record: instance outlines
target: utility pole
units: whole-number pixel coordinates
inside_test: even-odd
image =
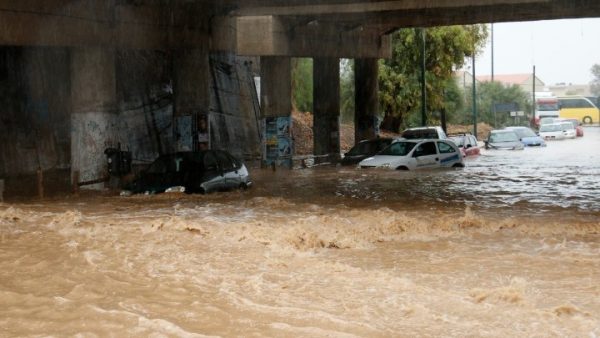
[[[533,105],[532,119],[535,119],[536,105],[536,67],[534,64],[533,69],[533,90],[532,95],[533,93],[533,100],[532,107]]]
[[[494,81],[494,74],[495,76],[494,69],[494,23],[492,23],[491,26],[491,82],[493,87]],[[492,110],[494,117],[494,128],[497,128],[497,114],[495,104],[495,97],[492,97]]]
[[[422,126],[426,126],[427,124],[426,104],[427,100],[426,87],[426,47],[425,28],[420,28],[421,42],[421,84],[421,110]]]
[[[475,65],[476,61],[475,52],[475,46],[473,46],[472,65],[473,74],[472,75],[472,90],[473,112],[473,128],[475,137],[477,137],[477,112],[476,91],[476,72]]]

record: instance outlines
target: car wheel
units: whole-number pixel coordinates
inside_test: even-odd
[[[585,116],[582,121],[583,121],[584,124],[591,124],[593,120],[592,119],[590,116]]]
[[[398,166],[400,167],[396,168],[396,170],[407,171],[409,171],[409,168],[405,166]]]
[[[456,163],[451,167],[456,168],[463,168],[464,166],[464,164],[462,163]]]

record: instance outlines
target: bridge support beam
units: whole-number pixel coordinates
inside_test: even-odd
[[[318,161],[326,160],[331,161],[338,161],[340,157],[340,88],[339,65],[339,59],[335,58],[315,58],[313,69],[313,117],[314,155],[328,155],[327,159],[318,158]]]
[[[263,131],[263,138],[266,145],[263,149],[263,164],[268,165],[279,165],[287,167],[291,167],[292,163],[291,158],[293,154],[293,142],[291,136],[291,122],[292,100],[291,77],[291,58],[287,57],[273,56],[261,57],[261,117],[265,127]],[[283,124],[287,120],[287,127]],[[278,131],[274,133],[274,128]]]
[[[208,118],[210,103],[210,82],[211,77],[210,68],[208,46],[208,38],[206,38],[206,43],[199,48],[192,48],[176,50],[174,53],[173,63],[174,75],[174,126],[175,140],[177,151],[189,151],[201,149],[208,145],[204,142],[200,143],[198,139],[198,121],[202,119],[209,123]],[[202,133],[208,132],[203,129]]]
[[[100,180],[107,176],[106,161],[104,150],[109,147],[116,147],[118,134],[117,127],[115,54],[114,49],[98,47],[89,47],[85,48],[73,48],[71,55],[71,101],[72,105],[71,124],[71,165],[72,177],[79,177],[80,182],[86,182]],[[85,187],[91,189],[103,189],[103,184],[94,184]],[[78,182],[71,182],[76,185]]]
[[[376,137],[378,133],[378,129],[376,116],[378,112],[378,59],[372,58],[366,59],[355,59],[355,144],[362,140]]]

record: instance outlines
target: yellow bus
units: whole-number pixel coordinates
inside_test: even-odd
[[[580,123],[587,124],[598,123],[600,120],[600,111],[588,98],[581,96],[566,96],[558,98],[560,105],[560,110],[559,117],[564,118],[577,119]]]

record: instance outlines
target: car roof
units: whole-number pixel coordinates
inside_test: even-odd
[[[357,143],[366,143],[370,142],[385,141],[391,141],[395,140],[393,138],[385,137],[379,137],[381,138],[377,138],[362,140]]]
[[[491,133],[514,133],[514,131],[513,130],[503,129],[496,129],[498,130],[493,130],[489,132]]]
[[[421,130],[434,129],[438,130],[442,128],[438,126],[426,126],[424,127],[416,127],[405,129],[404,131]]]

